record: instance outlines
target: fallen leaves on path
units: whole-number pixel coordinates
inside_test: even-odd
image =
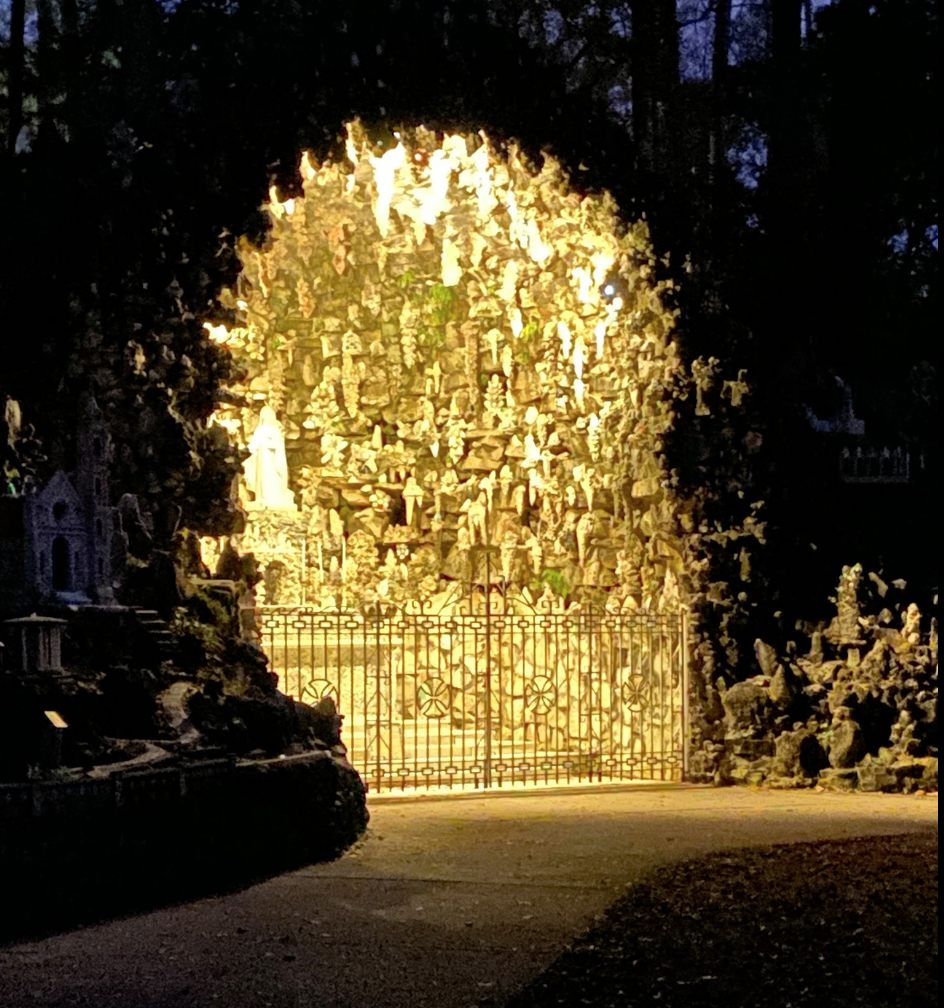
[[[509,1002],[507,1008],[579,1008],[627,1008],[656,1004],[665,1008],[794,1008],[866,1006],[870,1008],[923,1007],[937,1004],[937,833],[913,834],[785,845],[719,853],[662,869],[617,901],[598,924],[575,941],[537,980]]]

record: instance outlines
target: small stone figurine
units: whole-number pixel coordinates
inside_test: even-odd
[[[405,504],[406,524],[412,527],[415,508],[422,505],[424,494],[415,477],[411,475],[406,480],[402,493]]]

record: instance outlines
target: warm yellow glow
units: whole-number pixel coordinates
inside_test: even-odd
[[[204,323],[204,328],[207,332],[209,338],[214,342],[221,344],[226,344],[230,338],[230,334],[226,326],[221,324],[215,325],[208,323]]]
[[[305,181],[311,181],[315,176],[317,172],[315,167],[311,160],[310,153],[307,151],[303,153],[300,164],[300,169]]]
[[[599,601],[613,590],[621,607],[660,597],[669,565],[682,563],[656,529],[671,526],[673,511],[660,482],[657,439],[671,422],[671,403],[645,395],[653,381],[670,383],[680,363],[668,336],[672,314],[661,309],[661,287],[634,263],[651,259],[644,225],[619,228],[608,196],[581,197],[569,190],[553,157],[534,175],[513,147],[500,157],[485,136],[437,135],[419,128],[381,149],[354,123],[345,138],[345,161],[318,163],[307,153],[299,165],[304,197],[280,201],[274,186],[269,192],[273,239],[263,250],[242,244],[243,276],[225,304],[238,310],[232,327],[206,323],[207,338],[228,348],[247,377],[231,390],[249,404],[220,407],[215,418],[246,448],[265,404],[273,409],[284,437],[291,489],[300,508],[276,515],[250,506],[250,523],[238,546],[290,571],[291,600],[331,606],[383,596],[398,602],[435,596],[448,583],[473,579],[471,546],[489,546],[495,553],[492,571],[522,595],[546,590],[545,567]],[[304,542],[305,571],[298,571],[298,542]]]
[[[406,163],[406,152],[404,146],[398,142],[396,146],[386,152],[379,157],[370,156],[370,162],[374,169],[374,175],[377,193],[373,208],[380,234],[385,237],[389,230],[389,215],[397,180],[397,173]]]
[[[570,356],[572,344],[572,338],[570,329],[566,322],[560,321],[557,326],[558,335],[561,341],[562,351],[565,358]]]

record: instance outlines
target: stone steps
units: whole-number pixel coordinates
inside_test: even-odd
[[[160,617],[157,611],[134,606],[139,626],[144,630],[162,660],[172,659],[176,654],[176,641],[166,621]]]

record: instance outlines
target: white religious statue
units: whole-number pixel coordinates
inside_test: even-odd
[[[250,439],[248,446],[250,454],[244,465],[246,485],[254,495],[254,506],[259,507],[296,509],[294,494],[288,488],[288,472],[283,431],[272,406],[264,406],[260,413],[259,422]]]

